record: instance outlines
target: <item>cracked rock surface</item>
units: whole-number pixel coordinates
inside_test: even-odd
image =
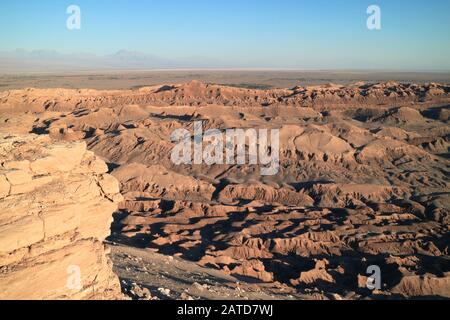
[[[81,299],[114,298],[120,295],[119,279],[114,275],[102,241],[109,235],[112,215],[121,199],[118,182],[107,173],[107,165],[87,149],[85,142],[54,142],[48,136],[26,135],[0,135],[0,299]]]

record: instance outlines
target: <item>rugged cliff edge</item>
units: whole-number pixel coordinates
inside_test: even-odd
[[[84,142],[68,143],[53,143],[48,136],[24,135],[0,135],[0,299],[110,299],[120,296],[120,287],[118,279],[113,273],[103,242],[109,234],[113,213],[122,199],[116,179],[107,174],[107,165],[87,149]]]

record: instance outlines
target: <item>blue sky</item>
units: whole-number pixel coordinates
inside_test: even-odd
[[[30,50],[56,50],[63,53],[75,53],[82,52],[103,55],[110,54],[122,49],[137,51],[172,59],[189,58],[217,60],[225,66],[261,68],[350,69],[450,70],[450,1],[446,0],[216,0],[113,0],[0,0],[0,51],[7,51],[19,48]],[[366,27],[366,8],[372,4],[380,5],[382,13],[382,31],[369,31]],[[81,30],[69,31],[66,27],[66,7],[76,3],[81,9]]]

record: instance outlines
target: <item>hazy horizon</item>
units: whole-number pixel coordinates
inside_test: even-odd
[[[344,68],[320,67],[273,67],[238,65],[223,63],[206,58],[200,59],[191,58],[169,59],[141,52],[124,50],[105,55],[98,55],[86,52],[62,53],[55,50],[33,50],[18,49],[11,51],[0,51],[0,73],[6,74],[15,73],[74,73],[97,72],[136,71],[193,71],[197,70],[238,71],[273,71],[340,72],[389,72],[422,73],[449,73],[450,69],[432,69],[384,68],[368,68],[348,67]]]

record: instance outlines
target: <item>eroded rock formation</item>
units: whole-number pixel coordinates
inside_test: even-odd
[[[113,273],[102,242],[109,235],[112,216],[122,198],[117,180],[106,173],[108,169],[105,163],[88,150],[84,142],[60,143],[52,142],[48,136],[24,135],[0,135],[0,299],[102,299],[119,297],[120,289],[118,279]]]
[[[126,91],[56,90],[29,89],[0,93],[0,132],[25,132],[48,133],[52,138],[64,141],[84,140],[90,150],[110,162],[113,175],[119,180],[125,200],[120,204],[121,215],[115,225],[116,237],[124,243],[187,259],[240,279],[254,281],[259,287],[311,296],[315,298],[450,297],[449,228],[450,219],[449,170],[450,164],[449,85],[427,84],[426,85],[387,83],[365,85],[300,87],[278,90],[249,90],[193,82],[186,84],[152,87]],[[230,128],[279,129],[280,165],[278,175],[261,176],[258,165],[175,165],[170,158],[174,145],[169,136],[178,128],[193,132],[194,123],[202,120],[203,128],[223,131]],[[367,268],[374,265],[380,267],[382,274],[381,290],[372,292],[367,286]]]

